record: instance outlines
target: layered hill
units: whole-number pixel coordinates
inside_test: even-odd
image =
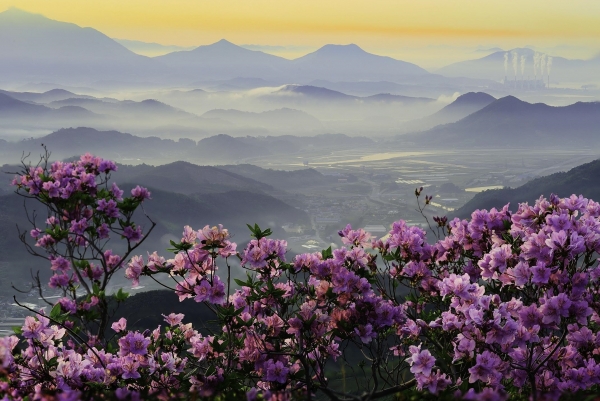
[[[497,99],[485,92],[470,92],[460,96],[450,104],[433,114],[419,119],[410,121],[403,125],[403,128],[408,131],[424,130],[432,128],[436,126],[455,122],[464,118],[473,113],[482,109]]]
[[[152,199],[144,203],[144,210],[135,215],[135,221],[147,230],[150,224],[143,213],[148,215],[157,225],[151,235],[137,252],[141,253],[157,251],[166,256],[165,249],[169,247],[168,239],[179,239],[183,228],[187,224],[197,229],[207,225],[222,224],[227,227],[241,246],[250,238],[245,224],[258,224],[262,227],[270,227],[278,237],[286,236],[281,226],[291,223],[310,227],[310,220],[306,213],[273,196],[282,192],[269,185],[224,169],[181,162],[156,167],[144,165],[137,166],[119,165],[119,169],[111,175],[111,180],[117,183],[127,194],[136,185],[148,186]],[[0,289],[4,294],[11,294],[10,283],[27,283],[30,279],[30,269],[43,271],[42,280],[46,280],[49,269],[44,260],[30,256],[19,239],[17,225],[26,232],[32,228],[24,209],[23,198],[9,193],[9,185],[1,185],[0,190]],[[5,165],[0,169],[2,173],[18,171],[19,167]],[[110,246],[116,252],[121,252],[124,245],[117,241]],[[30,212],[40,206],[28,199],[27,207]],[[26,236],[31,245],[31,239]]]
[[[154,136],[142,137],[113,130],[103,131],[87,127],[61,129],[45,136],[15,142],[1,141],[0,155],[6,162],[17,163],[23,153],[37,155],[41,153],[43,144],[52,152],[54,157],[61,159],[91,151],[105,158],[112,159],[125,164],[130,163],[140,164],[145,162],[155,164],[166,163],[175,160],[186,160],[202,164],[225,164],[239,162],[255,157],[267,156],[273,154],[283,155],[328,152],[332,149],[350,149],[373,145],[373,141],[365,137],[352,137],[341,134],[323,134],[306,137],[291,135],[256,137],[233,137],[222,134],[209,137],[199,141],[183,138],[177,140],[163,139]]]
[[[203,166],[181,161],[158,166],[140,165],[136,166],[122,165],[117,172],[112,175],[115,181],[135,183],[145,186],[151,186],[162,190],[190,195],[191,194],[204,194],[225,192],[239,190],[262,193],[273,192],[274,188],[267,184],[227,170],[210,166]]]
[[[239,137],[235,138],[227,135],[219,135],[203,139],[198,142],[198,155],[219,165],[224,164],[228,160],[243,160],[251,158],[272,155],[302,154],[308,152],[313,154],[334,149],[338,150],[358,148],[375,144],[371,139],[364,137],[352,137],[342,134],[324,134],[307,137],[302,137],[289,135],[258,137]]]
[[[595,146],[600,145],[600,102],[578,102],[564,107],[554,107],[541,103],[531,104],[512,96],[508,96],[496,100],[485,107],[456,122],[439,126],[421,133],[405,136],[401,138],[430,143],[436,145],[469,147],[488,146],[507,147],[515,146],[522,147],[530,146],[543,147],[570,147],[579,146],[583,143]]]
[[[248,112],[232,109],[225,110],[221,109],[210,110],[202,115],[203,118],[212,118],[221,119],[232,123],[241,126],[259,127],[280,132],[301,131],[307,132],[314,131],[323,131],[323,124],[315,117],[303,111],[287,108],[280,108],[282,109],[271,110],[258,113],[252,112]]]
[[[100,123],[105,117],[79,106],[64,106],[53,108],[42,105],[19,100],[4,93],[0,93],[0,127],[10,127],[14,126],[23,127],[37,127],[47,129],[54,129],[64,126],[69,126],[83,124],[93,124]]]
[[[262,97],[263,99],[280,102],[324,102],[348,105],[377,105],[382,103],[391,104],[418,105],[431,103],[436,100],[430,98],[395,95],[388,93],[380,93],[368,96],[358,96],[350,95],[323,87],[307,85],[284,85],[284,86]]]
[[[576,167],[566,172],[562,172],[535,179],[517,188],[507,188],[495,190],[489,190],[479,193],[463,206],[453,213],[456,217],[467,218],[476,209],[489,209],[493,207],[499,208],[510,202],[512,211],[518,209],[518,203],[527,202],[531,204],[541,195],[548,197],[553,193],[562,197],[567,197],[573,194],[581,194],[589,199],[600,200],[600,164],[600,159]]]
[[[256,166],[248,164],[241,164],[237,165],[228,165],[218,166],[219,169],[226,170],[280,189],[286,190],[290,190],[315,186],[332,184],[330,183],[337,181],[338,177],[325,176],[316,170],[311,168],[289,171],[266,169]]]

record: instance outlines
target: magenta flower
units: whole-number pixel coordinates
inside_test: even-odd
[[[513,276],[516,287],[521,287],[528,283],[531,276],[531,270],[529,266],[526,262],[520,261],[515,267],[508,270],[509,274]]]
[[[147,199],[150,199],[151,194],[146,188],[140,187],[139,185],[137,186],[131,190],[131,195],[135,198],[140,201],[143,201]]]
[[[130,356],[127,356],[121,359],[121,365],[123,373],[122,375],[123,379],[137,379],[141,377],[140,373],[138,371],[139,365],[140,365],[138,361]]]
[[[120,348],[119,354],[123,356],[128,354],[141,355],[145,355],[147,352],[147,348],[150,343],[150,339],[144,337],[141,333],[137,332],[130,332],[124,337],[123,337],[118,341]]]
[[[281,361],[273,362],[273,360],[268,360],[265,364],[265,369],[266,373],[264,377],[266,381],[282,383],[282,384],[286,383],[289,370]]]
[[[181,323],[184,317],[184,314],[178,314],[172,313],[168,315],[167,316],[163,315],[164,319],[169,325],[173,326],[177,325]]]
[[[113,183],[110,190],[114,198],[118,201],[122,201],[124,199],[122,198],[124,191],[122,190],[120,190],[116,183]]]
[[[539,262],[536,266],[532,267],[531,270],[533,274],[531,282],[535,284],[547,284],[551,274],[551,270],[545,266],[545,263]]]
[[[120,318],[120,319],[112,324],[111,327],[114,331],[118,333],[119,332],[124,331],[126,330],[127,320],[124,318]]]
[[[206,301],[209,297],[211,293],[211,286],[209,282],[205,279],[203,279],[200,284],[194,286],[193,290],[196,295],[193,299],[197,302],[202,302]]]
[[[139,278],[144,267],[144,261],[142,256],[134,256],[131,260],[125,272],[125,277],[132,280],[132,286],[137,286],[139,283]]]
[[[418,346],[410,346],[409,350],[412,355],[407,361],[411,366],[410,371],[414,374],[421,374],[427,376],[431,375],[431,371],[435,364],[435,359],[428,350],[421,350],[420,345]]]
[[[519,312],[520,323],[527,328],[531,328],[542,323],[543,316],[545,315],[541,312],[535,304],[522,308]]]
[[[476,356],[476,365],[469,369],[470,376],[468,382],[473,383],[479,380],[486,383],[493,383],[498,381],[502,375],[499,371],[502,364],[501,360],[497,355],[486,350],[483,353]]]
[[[553,323],[558,324],[560,323],[561,317],[569,317],[569,309],[571,305],[571,301],[566,294],[562,293],[546,300],[546,303],[540,308],[544,316],[542,320],[544,324],[549,324]]]
[[[367,344],[371,342],[373,338],[377,338],[377,333],[373,331],[373,326],[369,323],[370,324],[362,325],[354,329],[355,334],[360,338],[363,343]]]
[[[126,226],[123,230],[123,237],[127,238],[128,240],[133,242],[137,242],[141,240],[142,236],[141,226],[137,226],[134,228],[131,226]]]
[[[224,283],[219,280],[217,275],[213,278],[213,283],[210,289],[208,301],[214,304],[221,305],[225,303],[225,298],[226,296]]]
[[[118,218],[119,216],[119,210],[118,210],[116,201],[112,199],[108,200],[108,201],[104,199],[100,199],[98,202],[97,210],[104,213],[107,217],[112,218]]]
[[[24,324],[22,327],[22,333],[23,337],[28,338],[39,338],[40,334],[45,328],[42,322],[30,316],[26,316]]]

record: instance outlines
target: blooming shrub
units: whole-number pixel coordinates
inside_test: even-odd
[[[558,400],[562,395],[598,391],[600,372],[599,288],[600,270],[596,259],[600,249],[600,204],[580,196],[540,198],[533,206],[522,203],[514,214],[508,208],[474,211],[470,220],[435,218],[438,227],[447,235],[430,245],[423,230],[400,221],[394,223],[388,236],[375,240],[366,232],[347,227],[339,232],[345,247],[297,256],[286,261],[286,242],[269,238],[271,231],[249,226],[253,239],[240,252],[224,227],[184,228],[180,243],[173,242],[173,258],[153,254],[129,257],[145,236],[132,218],[134,212],[151,194],[137,186],[126,199],[116,185],[107,185],[107,174],[117,168],[114,164],[85,154],[78,162],[31,167],[14,180],[18,193],[37,199],[49,208],[45,229],[34,228],[31,232],[39,249],[45,249],[53,274],[49,284],[65,293],[49,312],[42,310],[27,318],[17,335],[0,339],[1,393],[9,399],[162,399],[183,398],[270,400],[325,398],[336,400],[381,398],[404,392],[472,400],[500,400],[509,399]],[[141,276],[148,276],[172,288],[181,301],[205,303],[214,312],[220,331],[201,334],[179,314],[164,315],[165,325],[141,332],[129,330],[126,319],[112,320],[105,286],[116,272],[121,271],[136,286]],[[352,389],[340,384],[338,368],[354,366],[352,378],[359,378]],[[121,237],[127,244],[122,257],[105,248],[109,237]],[[238,258],[247,274],[245,278],[233,278],[231,258]],[[113,296],[119,302],[125,301],[126,294],[121,290]]]

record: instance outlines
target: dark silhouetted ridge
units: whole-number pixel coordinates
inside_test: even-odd
[[[475,209],[490,209],[494,206],[498,209],[508,203],[512,204],[509,210],[516,211],[519,203],[526,202],[532,203],[542,195],[548,197],[553,193],[561,197],[567,197],[573,194],[582,194],[589,199],[600,199],[600,163],[600,159],[578,166],[566,172],[561,172],[538,178],[528,182],[520,187],[485,191],[477,194],[463,206],[454,212],[454,217],[467,218]]]

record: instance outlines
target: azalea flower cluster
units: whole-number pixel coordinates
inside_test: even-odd
[[[316,396],[332,399],[379,399],[404,391],[450,399],[485,400],[527,399],[556,401],[565,394],[594,393],[600,389],[600,268],[596,259],[600,251],[600,204],[580,196],[540,198],[533,205],[521,204],[513,214],[508,208],[474,211],[470,220],[435,218],[439,228],[448,234],[430,244],[425,231],[399,220],[385,237],[376,239],[363,230],[348,226],[339,232],[343,247],[289,257],[286,241],[269,238],[271,231],[249,226],[253,237],[239,253],[226,228],[207,226],[198,230],[185,226],[180,242],[172,242],[174,256],[116,254],[99,246],[101,224],[130,244],[137,240],[125,234],[125,227],[137,230],[130,213],[150,194],[139,186],[126,201],[116,186],[97,191],[89,179],[64,199],[62,176],[75,181],[84,174],[104,173],[111,165],[86,155],[74,165],[29,170],[27,177],[15,180],[19,188],[56,209],[44,230],[34,230],[39,246],[48,250],[54,277],[50,285],[70,291],[92,284],[86,297],[62,297],[49,312],[35,310],[15,335],[0,339],[0,393],[10,399],[171,399],[182,398],[270,400],[310,399]],[[127,259],[124,275],[136,286],[144,275],[173,290],[182,302],[201,302],[214,312],[216,323],[210,330],[193,328],[180,313],[164,316],[166,325],[141,331],[129,330],[126,318],[112,319],[99,307],[107,299],[100,281],[118,271]],[[40,242],[45,234],[57,243],[72,244],[67,249],[95,249],[94,259],[63,252],[48,240]],[[349,369],[358,386],[347,388],[342,369]],[[90,332],[92,321],[106,330]],[[238,261],[246,277],[235,275]],[[124,301],[121,291],[114,297]]]
[[[123,268],[123,263],[145,237],[142,232],[142,227],[133,222],[133,215],[142,202],[150,198],[150,191],[139,186],[132,189],[130,197],[124,196],[124,192],[114,183],[109,183],[110,174],[118,169],[114,162],[87,154],[72,162],[49,162],[47,152],[37,166],[23,165],[23,169],[12,181],[18,195],[40,203],[46,207],[48,214],[41,225],[35,212],[29,213],[29,220],[35,225],[28,234],[36,241],[33,246],[27,241],[25,232],[21,238],[30,253],[47,259],[52,273],[47,286],[62,294],[55,305],[44,299],[56,311],[65,314],[60,319],[62,327],[77,336],[76,340],[85,342],[93,346],[103,344],[110,317],[108,301],[106,291],[112,277]],[[106,247],[111,239],[122,238],[126,244],[115,251]],[[38,275],[33,277],[33,290],[42,295],[43,284]],[[121,303],[127,296],[121,290],[116,300]],[[49,338],[61,339],[48,334]]]

